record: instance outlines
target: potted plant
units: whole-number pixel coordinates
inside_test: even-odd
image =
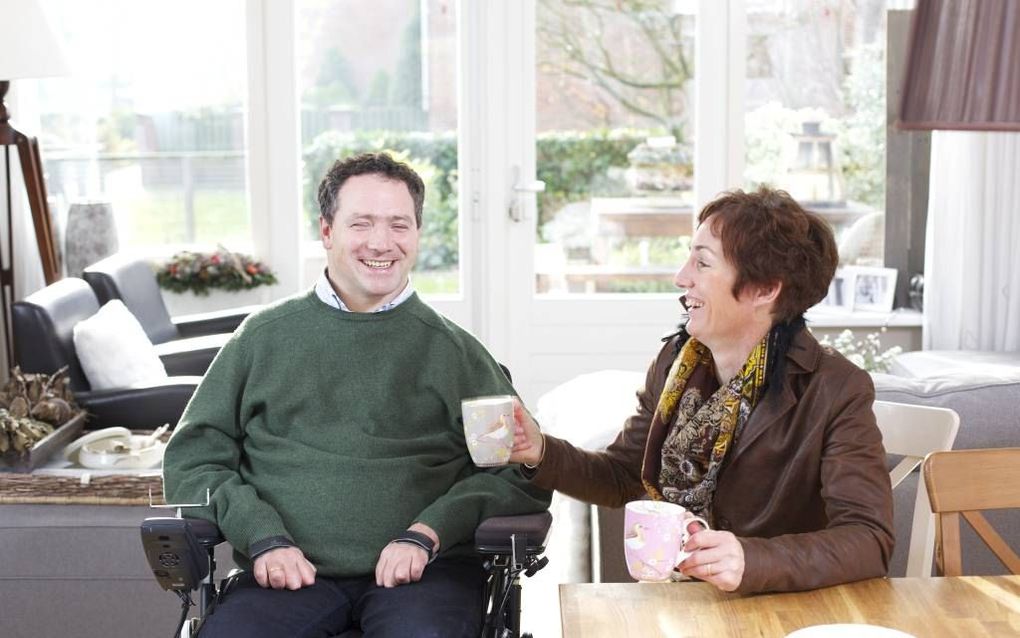
[[[167,261],[157,266],[156,273],[157,281],[164,292],[163,296],[170,314],[175,315],[209,311],[250,304],[265,303],[268,299],[266,287],[277,283],[277,278],[268,266],[248,255],[230,251],[219,245],[214,252],[181,251],[175,254]]]
[[[630,165],[625,174],[628,185],[632,192],[639,195],[659,194],[664,195],[674,195],[682,191],[690,190],[693,186],[693,174],[691,156],[687,146],[677,143],[673,136],[649,138],[637,146],[626,155]]]

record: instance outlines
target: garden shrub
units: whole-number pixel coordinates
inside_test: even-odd
[[[413,166],[422,176],[427,190],[418,267],[424,271],[454,268],[458,260],[457,219],[457,139],[454,133],[371,131],[348,133],[328,131],[317,136],[304,153],[305,168],[304,203],[310,231],[314,235],[318,234],[318,216],[317,191],[320,180],[337,159],[364,152],[392,151]],[[550,132],[539,135],[536,148],[539,179],[546,183],[546,191],[539,196],[539,223],[541,227],[568,203],[585,200],[592,196],[619,196],[628,194],[622,172],[628,166],[627,153],[653,132],[631,129]]]

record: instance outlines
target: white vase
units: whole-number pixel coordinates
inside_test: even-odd
[[[270,287],[263,286],[254,289],[235,291],[230,291],[219,289],[210,289],[208,295],[196,295],[192,292],[179,293],[166,290],[161,290],[164,302],[171,317],[175,316],[202,313],[228,309],[243,306],[268,303],[270,299]]]
[[[68,214],[65,235],[65,262],[67,275],[73,277],[81,277],[84,269],[94,263],[117,252],[119,244],[112,206],[109,202],[79,202],[71,205]]]

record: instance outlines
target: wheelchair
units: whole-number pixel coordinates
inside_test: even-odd
[[[233,580],[233,574],[216,584],[214,548],[225,540],[216,525],[203,519],[178,517],[146,517],[141,526],[141,538],[144,552],[155,577],[164,590],[173,591],[182,601],[181,618],[173,636],[180,638],[191,638],[197,635],[203,621],[221,599],[228,594]],[[475,549],[483,557],[487,578],[483,600],[484,622],[481,638],[530,638],[530,634],[522,634],[520,626],[521,598],[521,575],[531,577],[548,563],[548,558],[542,556],[552,519],[551,513],[547,512],[525,515],[492,517],[483,521],[475,530]],[[356,638],[362,636],[359,630],[350,630],[337,638]],[[198,608],[196,617],[187,618],[193,606]],[[197,603],[191,597],[197,591]]]

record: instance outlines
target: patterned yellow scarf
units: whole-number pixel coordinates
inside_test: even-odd
[[[737,375],[723,386],[718,386],[711,352],[693,337],[687,340],[671,368],[666,385],[660,397],[653,420],[670,425],[661,449],[661,464],[658,478],[659,490],[646,483],[646,488],[653,497],[675,502],[712,521],[712,502],[720,469],[728,451],[733,447],[765,386],[770,339],[767,334],[755,347]]]

